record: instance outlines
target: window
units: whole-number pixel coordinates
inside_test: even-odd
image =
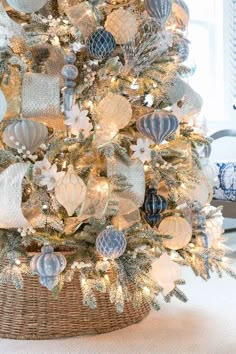
[[[209,126],[216,125],[225,120],[224,78],[223,66],[223,31],[222,0],[185,0],[190,10],[189,38],[192,44],[191,47],[192,54],[190,56],[189,61],[196,64],[196,72],[190,79],[190,85],[203,97],[204,103],[202,114],[206,117]],[[226,119],[230,119],[229,115]]]

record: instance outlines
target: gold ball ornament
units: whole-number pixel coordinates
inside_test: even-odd
[[[125,44],[134,38],[137,32],[138,28],[137,22],[135,16],[133,15],[128,11],[121,8],[120,9],[113,11],[107,18],[105,25],[106,30],[110,32],[111,32],[114,37],[117,44]]]
[[[164,240],[163,244],[167,248],[173,250],[177,250],[181,249],[187,245],[190,241],[192,237],[192,228],[188,221],[186,220],[182,217],[178,216],[169,216],[171,217],[166,217],[160,224],[158,228],[158,233],[161,235],[167,235],[172,236],[172,239]]]
[[[122,96],[117,94],[109,93],[99,102],[97,109],[97,113],[99,124],[103,129],[109,126],[111,131],[116,131],[123,128],[127,126],[131,119],[132,115],[132,110],[131,106],[129,102],[126,98]]]

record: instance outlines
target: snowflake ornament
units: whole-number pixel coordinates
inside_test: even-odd
[[[89,118],[87,117],[88,113],[88,110],[80,111],[78,105],[74,105],[71,111],[65,111],[67,119],[65,120],[65,124],[69,126],[70,126],[70,134],[72,134],[78,137],[80,132],[82,132],[86,139],[89,135],[93,128],[93,126],[90,122]]]
[[[138,138],[137,141],[137,145],[131,145],[130,147],[132,151],[134,151],[133,155],[130,157],[133,159],[140,159],[142,162],[143,163],[147,162],[151,160],[151,153],[150,144],[148,140],[143,140],[145,139]]]
[[[64,176],[65,172],[57,172],[57,166],[55,163],[52,167],[51,164],[46,157],[45,157],[42,161],[36,162],[34,166],[34,178],[36,183],[41,186],[47,186],[47,189],[50,191],[54,189],[57,182],[62,176]]]

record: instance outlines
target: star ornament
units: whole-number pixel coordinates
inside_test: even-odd
[[[130,147],[133,152],[134,152],[131,157],[132,159],[136,159],[138,158],[143,163],[147,162],[151,160],[151,153],[150,144],[148,140],[145,140],[141,138],[138,138],[137,141],[137,145],[131,145]]]
[[[80,132],[82,132],[86,138],[89,136],[93,128],[93,126],[87,116],[88,114],[88,110],[80,111],[78,105],[73,105],[72,110],[70,111],[66,111],[66,116],[67,118],[64,123],[70,127],[70,134],[72,134],[78,137]]]
[[[160,256],[160,257],[157,261],[153,263],[152,268],[151,274],[151,278],[155,281],[163,288],[163,292],[164,296],[168,295],[175,287],[175,283],[176,281],[181,279],[181,267],[175,262],[166,254],[164,254]]]

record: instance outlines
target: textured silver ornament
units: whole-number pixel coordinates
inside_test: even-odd
[[[147,137],[153,140],[156,144],[160,144],[167,138],[177,131],[179,124],[177,117],[171,113],[167,111],[158,111],[151,113],[147,114],[139,118],[136,124],[138,131]]]
[[[12,165],[3,171],[0,175],[0,228],[6,229],[13,228],[20,228],[29,226],[29,223],[23,215],[21,206],[22,204],[22,182],[25,175],[29,166],[28,164],[24,163],[17,163]]]
[[[65,269],[66,265],[66,261],[65,257],[61,254],[55,254],[52,246],[48,245],[41,248],[42,254],[36,255],[31,259],[30,266],[32,270],[35,274],[39,275],[39,280],[41,285],[45,287],[50,291],[58,284],[59,280],[59,274]]]
[[[48,1],[49,0],[10,0],[6,0],[9,5],[14,9],[20,12],[30,13],[35,12],[41,9]]]
[[[118,157],[114,157],[108,161],[107,169],[107,173],[108,177],[118,176],[125,177],[127,182],[131,186],[122,192],[112,192],[111,199],[116,199],[119,203],[119,215],[125,215],[130,213],[136,210],[143,205],[144,200],[145,196],[145,179],[144,166],[142,162],[138,160],[132,161],[128,163],[124,161]]]
[[[120,257],[125,251],[127,244],[127,242],[124,233],[115,229],[112,225],[99,234],[96,240],[96,249],[100,256],[111,259],[115,259]]]

